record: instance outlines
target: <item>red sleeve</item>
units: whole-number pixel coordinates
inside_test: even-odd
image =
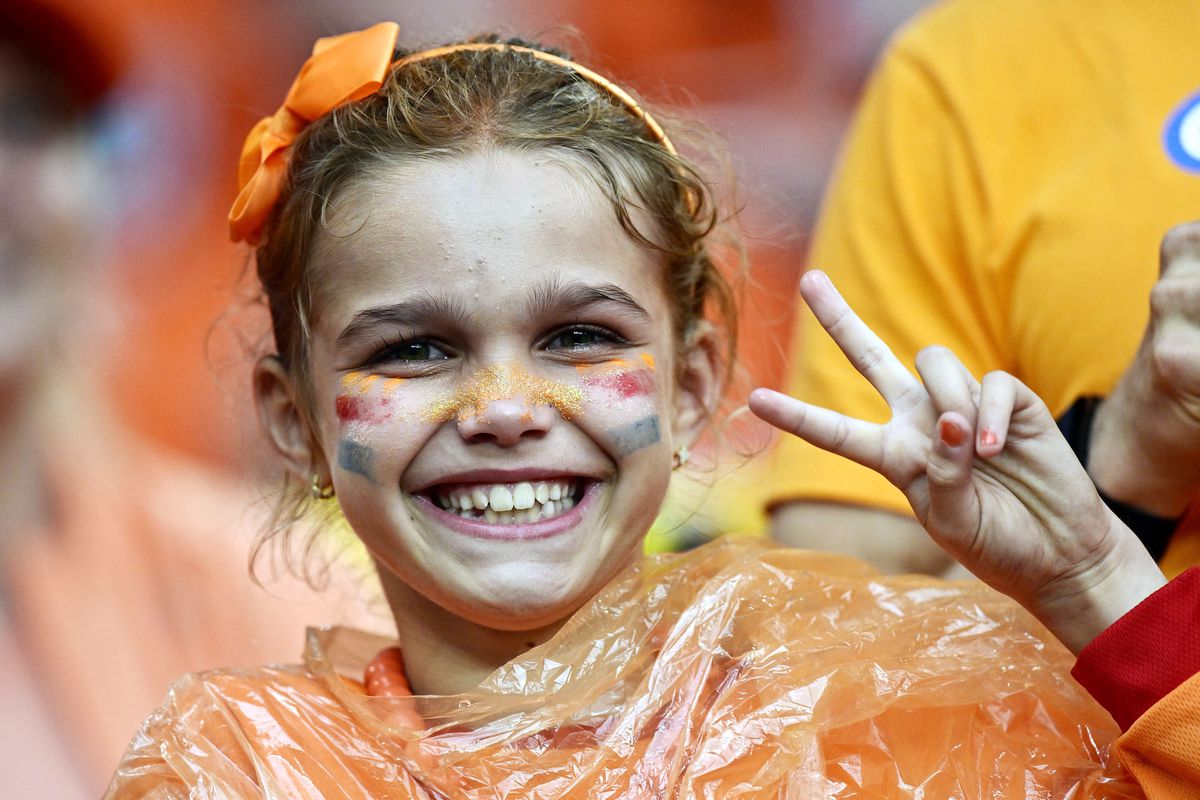
[[[1108,710],[1124,731],[1151,706],[1200,671],[1200,567],[1192,567],[1147,598],[1105,630],[1080,653],[1072,674],[1096,700]]]

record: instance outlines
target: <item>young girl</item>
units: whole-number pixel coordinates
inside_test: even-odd
[[[1138,796],[1137,781],[1162,769],[1131,761],[1132,777],[1109,756],[1116,731],[1106,713],[1066,676],[1073,659],[1017,605],[982,586],[877,576],[850,559],[725,542],[676,558],[642,559],[639,548],[677,469],[715,409],[732,329],[728,292],[706,244],[716,218],[709,190],[654,120],[616,85],[554,53],[490,39],[413,53],[395,52],[397,26],[385,24],[318,43],[279,112],[253,130],[242,163],[243,190],[231,214],[234,237],[253,242],[279,351],[256,365],[255,392],[262,423],[290,478],[285,520],[335,503],[372,556],[397,624],[400,646],[346,630],[310,630],[303,665],[213,671],[183,679],[135,737],[108,798],[437,798],[921,796]],[[897,415],[886,427],[869,426],[760,391],[751,406],[768,421],[879,469],[904,488],[933,536],[988,582],[1014,596],[1075,651],[1164,581],[1131,534],[1106,511],[1042,405],[1006,374],[974,381],[947,352],[929,351],[915,381],[855,317],[818,272],[803,281],[804,297],[848,355],[892,403]]]

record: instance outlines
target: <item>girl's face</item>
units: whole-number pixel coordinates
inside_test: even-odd
[[[668,486],[673,450],[690,440],[702,418],[711,371],[676,388],[677,357],[659,258],[626,235],[604,195],[570,159],[500,150],[382,169],[340,194],[312,256],[314,294],[311,355],[315,449],[291,454],[296,473],[309,479],[312,465],[332,482],[346,517],[379,564],[385,585],[396,580],[464,619],[499,630],[526,630],[553,623],[571,613],[635,555]]]

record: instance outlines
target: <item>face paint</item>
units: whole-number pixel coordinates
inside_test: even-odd
[[[339,420],[344,423],[366,421],[380,421],[375,413],[375,409],[366,398],[343,395],[336,398],[336,412]]]
[[[583,393],[578,387],[533,376],[517,365],[495,365],[476,372],[465,386],[436,399],[422,414],[423,421],[439,424],[453,418],[464,419],[474,416],[482,416],[490,402],[518,397],[522,397],[528,406],[546,405],[557,409],[564,419],[571,419],[581,414],[583,406]]]
[[[654,409],[657,387],[654,374],[656,361],[650,353],[643,353],[634,358],[618,358],[595,364],[577,366],[586,395],[589,408],[605,418],[610,426],[604,436],[619,455],[624,456],[653,445],[662,440],[659,418]],[[620,424],[622,419],[631,421]]]
[[[404,379],[396,378],[381,380],[379,376],[355,371],[342,377],[342,390],[335,400],[335,410],[338,418],[343,424],[353,422],[368,422],[375,423],[389,421],[393,416],[393,412],[387,408],[391,403],[391,396],[400,385],[404,383]]]
[[[577,369],[584,375],[583,382],[585,386],[601,390],[624,400],[636,397],[651,396],[655,391],[653,356],[645,352],[637,360],[632,362],[625,359],[614,359],[601,364],[581,366]]]
[[[584,378],[585,385],[603,390],[611,393],[622,399],[629,399],[634,397],[652,395],[655,388],[653,376],[649,370],[638,370],[634,371],[619,372],[606,375]]]
[[[373,467],[375,456],[374,449],[348,439],[344,439],[339,442],[338,453],[338,460],[339,466],[348,471],[359,475],[374,483]]]
[[[636,451],[660,442],[661,436],[659,419],[657,415],[651,415],[609,431],[608,434],[622,456],[628,455]]]

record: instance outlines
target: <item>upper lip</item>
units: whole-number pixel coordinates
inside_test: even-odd
[[[531,482],[568,477],[578,477],[595,480],[603,479],[590,470],[577,470],[569,468],[539,467],[516,468],[470,469],[446,473],[424,482],[411,490],[414,494],[426,491],[434,486],[452,484],[474,484]]]

